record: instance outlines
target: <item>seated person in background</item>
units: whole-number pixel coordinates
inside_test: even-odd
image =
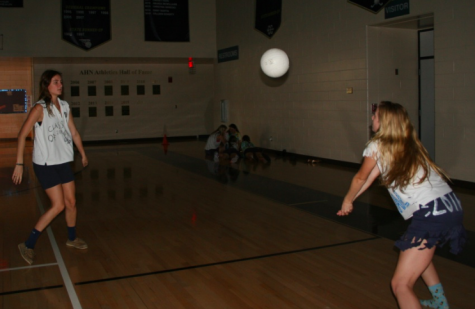
[[[229,128],[226,133],[226,138],[228,142],[232,136],[236,137],[237,141],[240,147],[241,139],[240,132],[235,124],[231,124],[230,123]]]
[[[218,152],[218,149],[221,143],[226,143],[226,138],[225,134],[227,127],[226,125],[221,125],[213,132],[212,132],[208,138],[207,142],[204,149],[205,149],[205,155],[207,156],[211,156],[211,157],[216,153]]]
[[[241,146],[241,150],[245,158],[252,161],[253,160],[258,160],[259,162],[266,163],[270,163],[271,160],[269,156],[263,153],[262,149],[254,146],[254,145],[251,141],[249,136],[248,135],[244,135],[242,139]]]
[[[231,163],[235,163],[239,160],[240,156],[240,147],[238,139],[237,140],[236,136],[233,135],[229,138],[227,147],[226,152],[229,156],[229,158],[231,161]]]
[[[231,136],[228,142],[229,143],[221,143],[218,148],[214,155],[214,160],[215,162],[222,161],[231,161],[231,163],[235,163],[239,160],[240,156],[239,146],[237,140],[235,136]]]

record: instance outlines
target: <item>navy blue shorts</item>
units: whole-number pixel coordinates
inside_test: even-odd
[[[40,165],[33,163],[34,172],[38,179],[43,189],[46,190],[60,184],[70,183],[68,182],[74,181],[74,174],[71,167],[70,162],[56,165]]]
[[[213,149],[205,150],[205,155],[208,156],[213,156],[214,154],[215,153],[219,151],[219,148],[215,148],[217,149]]]
[[[414,247],[418,247],[425,239],[427,242],[424,247],[419,249],[431,248],[436,245],[440,248],[447,243],[450,245],[450,252],[454,254],[460,253],[466,240],[466,232],[463,226],[463,212],[460,201],[454,193],[450,192],[444,196],[436,199],[424,205],[420,205],[420,209],[413,214],[412,221],[404,235],[395,243],[396,247],[403,251]]]

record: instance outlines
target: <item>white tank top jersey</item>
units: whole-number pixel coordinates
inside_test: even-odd
[[[452,190],[450,187],[441,176],[431,168],[428,177],[420,184],[417,183],[423,175],[423,169],[420,168],[412,181],[404,190],[388,188],[388,190],[398,210],[405,220],[410,219],[415,211],[419,210],[421,205],[425,205],[430,202],[451,192]],[[378,143],[372,142],[364,149],[363,157],[371,157],[377,161],[377,165],[382,175],[385,175],[385,170],[380,161]]]
[[[53,115],[49,114],[44,101],[40,101],[35,104],[41,104],[43,108],[43,119],[41,123],[36,122],[34,126],[34,134],[33,163],[40,165],[56,165],[74,161],[74,153],[72,136],[68,126],[70,111],[68,103],[65,101],[58,99],[60,107],[60,111],[52,103],[51,107]]]
[[[204,149],[207,150],[211,150],[216,149],[220,146],[220,142],[217,141],[217,137],[221,134],[219,132],[215,132],[210,135],[208,139]]]

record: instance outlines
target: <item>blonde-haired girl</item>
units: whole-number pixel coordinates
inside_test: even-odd
[[[381,176],[381,182],[388,190],[403,218],[412,220],[406,232],[395,244],[401,250],[397,266],[391,282],[392,289],[401,308],[421,308],[421,304],[433,308],[449,308],[441,283],[432,261],[436,246],[440,247],[449,242],[452,254],[460,253],[466,237],[463,225],[463,211],[459,200],[448,185],[448,176],[430,159],[427,151],[418,138],[405,108],[397,103],[381,102],[372,118],[372,129],[375,134],[368,143],[363,153],[364,160],[360,169],[353,179],[348,192],[337,215],[342,216],[349,215],[353,209],[353,201],[367,189],[377,177]],[[413,290],[414,284],[421,275],[434,297],[430,300],[418,300]]]

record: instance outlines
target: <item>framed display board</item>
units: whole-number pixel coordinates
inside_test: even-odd
[[[25,89],[0,89],[0,114],[26,113],[27,113],[28,100]]]

